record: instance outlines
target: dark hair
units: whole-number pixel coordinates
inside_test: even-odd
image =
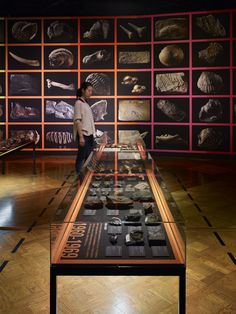
[[[77,98],[82,96],[82,89],[85,90],[90,86],[94,86],[89,82],[85,81],[81,84],[80,88],[77,89],[76,96]]]

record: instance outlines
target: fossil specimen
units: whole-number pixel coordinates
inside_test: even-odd
[[[110,90],[110,79],[108,75],[103,73],[92,73],[87,76],[86,81],[91,83],[93,85],[94,93],[98,95],[110,95],[111,91]]]
[[[102,39],[106,40],[108,37],[110,26],[108,20],[101,20],[103,19],[96,21],[92,26],[89,31],[87,31],[83,34],[83,38],[92,40],[95,39]]]
[[[168,67],[178,66],[179,65],[183,62],[184,58],[184,53],[182,49],[177,45],[168,45],[164,47],[159,54],[159,59],[162,64]]]
[[[186,140],[185,140],[178,134],[173,135],[169,134],[162,134],[164,135],[156,136],[156,143],[159,144],[175,144],[173,145],[180,144],[187,144]]]
[[[114,195],[106,196],[106,206],[109,208],[116,208],[123,209],[124,207],[126,208],[132,205],[133,204],[133,200],[132,200],[127,197],[121,196],[119,196],[115,194]]]
[[[120,122],[121,121],[149,121],[150,119],[150,101],[148,100],[120,100],[119,103],[119,111],[118,113]]]
[[[210,35],[214,37],[222,37],[226,35],[226,32],[224,27],[220,22],[220,20],[211,14],[205,16],[197,17],[196,22],[197,26],[203,31],[209,35]]]
[[[68,40],[71,40],[73,37],[73,31],[72,27],[64,22],[58,21],[54,21],[48,26],[47,30],[47,34],[50,39],[57,39],[64,38]]]
[[[104,120],[104,116],[107,115],[107,101],[105,100],[101,100],[96,102],[91,106],[91,107],[94,119],[94,121],[97,121]]]
[[[209,100],[205,105],[201,107],[201,109],[199,113],[199,119],[200,121],[209,122],[213,122],[221,119],[223,114],[223,109],[221,103],[218,99],[209,99]]]
[[[134,186],[136,188],[134,189],[141,190],[149,190],[150,192],[150,188],[148,183],[146,182],[140,182]]]
[[[104,131],[96,130],[96,135],[95,139],[96,143],[102,145],[100,144],[104,145],[108,144],[112,142],[112,140],[108,134],[108,132],[106,131],[102,132]]]
[[[138,84],[134,85],[134,86],[131,92],[135,94],[140,94],[144,92],[146,90],[146,86],[142,85],[136,85]]]
[[[87,209],[101,209],[103,208],[103,204],[102,200],[94,199],[95,200],[91,199],[87,199],[84,204],[84,207]]]
[[[54,68],[68,68],[72,66],[74,62],[74,57],[70,50],[63,48],[60,48],[52,50],[48,57],[50,66]]]
[[[217,93],[222,89],[224,84],[223,81],[222,77],[220,75],[213,72],[207,71],[203,71],[199,77],[197,83],[197,87],[204,93],[209,94],[213,93],[213,94]]]
[[[178,108],[175,104],[168,100],[162,99],[157,102],[157,108],[161,110],[165,115],[175,121],[181,121],[186,117],[186,113],[182,110]]]
[[[143,205],[143,207],[145,215],[152,213],[153,213],[154,205],[154,203],[148,203],[150,202],[145,203],[145,202],[141,205]]]
[[[134,35],[134,33],[133,32],[129,30],[125,27],[121,25],[120,26],[120,27],[127,35],[129,39],[133,39]]]
[[[37,79],[32,76],[29,74],[20,74],[16,73],[18,74],[10,74],[10,95],[31,95],[40,94],[40,86]]]
[[[145,64],[150,62],[150,52],[148,51],[119,51],[119,63],[122,64]]]
[[[137,130],[120,130],[118,131],[119,137],[119,143],[126,144],[136,144],[138,142],[143,142],[143,138],[149,133],[147,132],[141,133]]]
[[[134,212],[136,213],[129,214],[124,217],[124,220],[127,221],[139,221],[141,217],[141,214],[138,212]]]
[[[53,81],[50,79],[46,79],[47,87],[49,90],[52,87],[57,87],[64,90],[68,90],[72,91],[75,90],[75,87],[73,83],[67,85],[62,83]]]
[[[155,24],[155,38],[158,39],[164,39],[162,40],[169,39],[185,39],[188,35],[188,22],[186,18],[169,18],[161,20],[157,20]]]
[[[150,190],[144,189],[146,190],[139,190],[135,191],[132,195],[132,199],[136,201],[145,202],[150,202],[154,201],[152,194]]]
[[[206,129],[202,129],[198,135],[198,146],[203,149],[210,150],[214,150],[219,148],[223,142],[223,134],[222,132],[212,128],[204,128]]]
[[[14,23],[12,27],[12,36],[19,41],[26,42],[30,41],[36,36],[38,29],[37,23],[33,23],[24,21],[18,21]]]
[[[214,42],[212,43],[210,43],[207,48],[199,51],[198,54],[199,59],[203,61],[208,63],[209,64],[214,64],[217,59],[223,54],[223,47],[220,43]]]
[[[149,213],[151,214],[147,214],[147,216],[145,218],[145,224],[148,225],[155,225],[159,223],[160,221],[160,220],[159,216],[155,213]]]
[[[134,230],[132,231],[128,234],[126,234],[125,241],[125,243],[127,246],[132,245],[143,245],[144,243],[144,238],[143,231],[141,230]]]
[[[62,132],[64,131],[59,132],[55,131],[57,132],[47,132],[46,135],[46,140],[53,143],[63,145],[61,144],[65,145],[73,142],[73,136],[71,132]]]
[[[165,245],[166,243],[165,235],[161,225],[157,225],[155,226],[150,226],[146,227],[148,228],[147,238],[148,236],[149,245]]]
[[[40,138],[40,137],[39,133],[35,130],[10,130],[10,137],[16,139],[21,139],[33,141],[34,141],[36,145],[39,142]]]
[[[174,73],[168,73],[156,74],[156,87],[158,92],[165,93],[178,93],[182,94],[187,92],[188,90],[188,83],[184,72],[178,72]]]
[[[121,83],[121,84],[126,85],[133,85],[137,83],[138,82],[138,78],[137,77],[133,77],[133,76],[128,75],[124,77]]]
[[[87,55],[82,59],[82,63],[87,64],[92,64],[102,62],[104,62],[110,59],[111,54],[106,49],[102,49],[95,52],[93,54]]]
[[[29,59],[23,58],[9,51],[9,55],[10,54],[12,58],[21,63],[22,63],[32,66],[36,67],[40,66],[40,64],[39,60],[33,59]]]
[[[39,117],[39,110],[35,108],[28,106],[21,105],[18,103],[11,102],[11,110],[10,115],[11,119],[22,119],[20,118],[28,119],[32,118]]]
[[[46,114],[54,114],[56,118],[63,119],[73,119],[74,111],[74,107],[64,101],[60,101],[58,102],[51,100],[46,100]]]
[[[139,38],[142,38],[145,33],[146,33],[147,29],[147,27],[145,26],[138,26],[134,24],[129,22],[128,25],[136,31]]]

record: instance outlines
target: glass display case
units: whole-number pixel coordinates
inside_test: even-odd
[[[144,275],[179,276],[179,313],[185,313],[185,245],[184,222],[176,204],[167,189],[159,171],[152,157],[145,150],[142,145],[119,145],[110,147],[102,146],[91,154],[83,170],[83,180],[73,182],[57,211],[51,225],[51,312],[56,313],[56,277],[67,275]]]

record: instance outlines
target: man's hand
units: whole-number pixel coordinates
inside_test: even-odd
[[[85,141],[84,137],[80,137],[79,142],[80,146],[84,146],[85,145]]]

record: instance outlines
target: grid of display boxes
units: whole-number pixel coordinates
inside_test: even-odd
[[[38,148],[44,150],[66,150],[77,149],[72,137],[73,115],[76,89],[82,81],[92,82],[94,89],[93,97],[89,100],[96,124],[97,143],[102,142],[105,138],[109,143],[135,140],[138,131],[144,139],[147,149],[170,152],[206,152],[228,154],[236,153],[236,11],[230,11],[175,14],[135,17],[115,17],[26,18],[10,18],[1,20],[0,49],[0,134],[1,138],[13,136],[20,132],[37,131],[40,136]]]

